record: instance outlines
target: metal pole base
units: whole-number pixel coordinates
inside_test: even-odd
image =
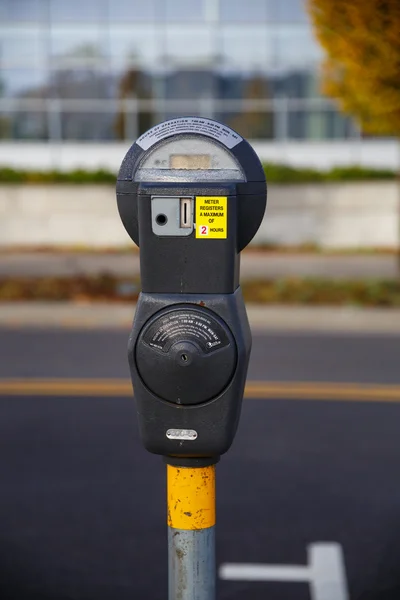
[[[168,527],[169,580],[169,600],[214,600],[215,596],[216,571],[215,562],[215,527],[193,531],[176,529]]]
[[[169,600],[215,600],[216,586],[215,531],[215,465],[203,467],[180,467],[167,465],[168,525],[169,585]]]

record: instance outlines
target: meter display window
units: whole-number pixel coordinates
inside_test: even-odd
[[[214,141],[197,136],[183,136],[177,139],[167,140],[162,144],[158,145],[153,151],[146,155],[135,174],[134,181],[179,181],[183,180],[190,181],[234,181],[245,182],[246,178],[241,167],[234,156],[226,149]]]

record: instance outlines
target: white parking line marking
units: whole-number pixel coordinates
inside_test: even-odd
[[[230,563],[222,564],[219,570],[220,579],[235,581],[265,581],[296,582],[309,582],[310,588],[311,600],[349,600],[349,595],[346,578],[342,547],[336,543],[315,543],[307,546],[308,566],[250,564]]]

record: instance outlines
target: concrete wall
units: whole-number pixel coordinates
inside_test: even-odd
[[[354,164],[371,167],[400,170],[400,147],[396,140],[361,139],[359,140],[325,141],[257,141],[251,142],[261,160],[298,166],[307,166],[325,169],[337,165],[350,165]],[[65,142],[61,143],[19,142],[1,142],[0,147],[0,165],[18,168],[46,170],[52,168],[62,170],[68,170],[80,167],[90,169],[105,168],[114,172],[118,171],[121,162],[129,147],[129,142],[113,143],[81,143]]]
[[[258,243],[274,243],[288,245],[314,244],[323,248],[356,248],[361,247],[392,248],[399,247],[400,241],[399,206],[399,186],[393,182],[370,182],[372,183],[315,184],[296,186],[269,186],[268,203],[266,216],[254,241]]]
[[[365,247],[388,248],[399,247],[399,197],[398,186],[393,182],[373,182],[369,183],[321,184],[290,186],[269,186],[267,214],[254,241],[259,244],[299,245],[309,243],[328,248],[344,248]],[[114,188],[110,186],[0,186],[0,246],[54,246],[123,247],[130,244],[130,240],[122,226],[117,211]]]
[[[33,186],[0,186],[0,246],[25,245],[31,246],[38,245],[60,246],[117,247],[128,245],[130,239],[122,226],[118,215],[114,188],[110,186]]]

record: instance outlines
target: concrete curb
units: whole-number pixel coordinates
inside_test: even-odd
[[[247,308],[250,324],[254,331],[270,331],[339,332],[344,333],[400,335],[400,309],[378,309],[343,307],[262,306],[249,304]],[[40,303],[17,302],[13,303],[0,303],[0,327],[7,328],[37,327],[42,328],[130,328],[134,313],[134,305],[106,303],[90,303],[86,304],[70,303]]]

